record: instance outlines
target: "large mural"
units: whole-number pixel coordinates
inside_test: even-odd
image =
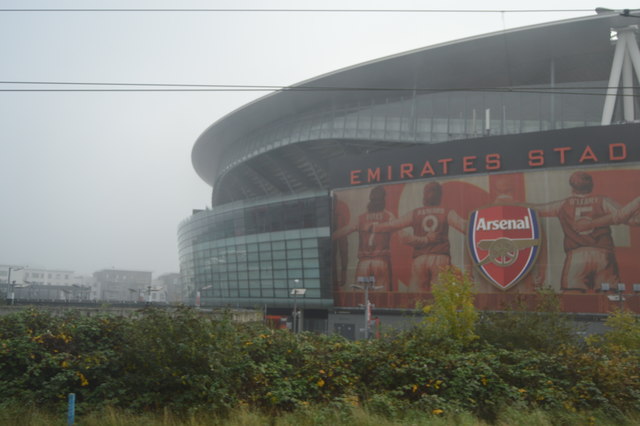
[[[428,301],[432,286],[443,266],[452,264],[470,273],[476,283],[477,300],[480,308],[499,309],[509,295],[531,295],[540,287],[550,287],[562,295],[563,309],[573,312],[605,312],[619,305],[639,312],[640,296],[632,284],[640,283],[640,169],[635,162],[599,166],[555,168],[467,176],[437,177],[336,189],[333,193],[334,291],[338,305],[353,306],[358,292],[353,286],[363,282],[370,283],[372,298],[378,307],[412,308],[418,300]],[[625,283],[624,290],[617,291],[619,283]]]

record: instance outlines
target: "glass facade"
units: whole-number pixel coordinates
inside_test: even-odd
[[[182,278],[185,282],[186,298],[193,301],[199,291],[201,304],[207,306],[252,306],[291,307],[295,299],[290,295],[292,288],[307,288],[303,304],[308,307],[327,307],[332,305],[329,282],[330,278],[329,197],[324,193],[283,197],[266,201],[236,203],[196,213],[179,226],[179,248]]]

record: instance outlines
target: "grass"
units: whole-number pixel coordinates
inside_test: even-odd
[[[153,413],[133,414],[112,408],[108,408],[76,417],[76,426],[242,426],[266,425],[271,426],[313,426],[317,425],[350,426],[490,426],[469,413],[454,413],[435,415],[418,412],[404,412],[401,419],[393,419],[370,413],[359,406],[341,410],[327,406],[321,406],[302,409],[289,413],[272,415],[244,408],[236,408],[227,419],[202,411],[181,416],[166,411]],[[640,424],[640,412],[624,417],[615,417],[597,412],[568,412],[523,411],[515,408],[507,408],[500,415],[494,425],[499,426],[546,426],[569,425],[628,426]],[[32,407],[0,406],[0,425],[22,426],[63,426],[67,424],[66,413],[52,413]]]

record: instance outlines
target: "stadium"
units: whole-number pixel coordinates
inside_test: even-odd
[[[181,274],[187,301],[203,306],[258,307],[277,320],[288,321],[295,309],[294,328],[323,332],[337,332],[354,339],[365,336],[379,323],[391,325],[405,322],[417,304],[430,301],[431,287],[442,268],[452,264],[471,273],[475,282],[477,308],[498,311],[514,300],[525,300],[545,286],[559,294],[563,311],[595,320],[618,307],[640,313],[640,215],[640,157],[637,80],[640,75],[640,52],[637,46],[637,19],[625,11],[543,24],[464,39],[394,55],[316,77],[261,98],[234,111],[212,124],[195,142],[191,158],[197,174],[212,187],[211,209],[196,211],[177,227]]]

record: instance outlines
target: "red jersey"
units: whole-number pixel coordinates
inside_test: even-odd
[[[615,213],[618,210],[608,198],[598,195],[588,195],[582,196],[576,195],[572,195],[562,202],[557,215],[564,232],[564,250],[567,252],[582,247],[594,247],[614,251],[614,243],[611,234],[611,230],[609,226],[600,226],[587,231],[579,232],[575,230],[576,223],[581,220],[593,220],[611,213]]]
[[[386,223],[394,218],[393,214],[385,210],[381,212],[368,213],[361,214],[358,219],[359,243],[359,248],[358,255],[359,259],[363,259],[384,257],[388,258],[390,254],[390,244],[391,232],[371,232],[373,225],[376,224]]]
[[[413,211],[412,227],[414,236],[423,237],[429,235],[432,237],[430,242],[414,246],[414,257],[429,254],[440,254],[449,255],[450,249],[449,236],[448,238],[449,228],[448,220],[449,210],[439,206],[419,207]]]

